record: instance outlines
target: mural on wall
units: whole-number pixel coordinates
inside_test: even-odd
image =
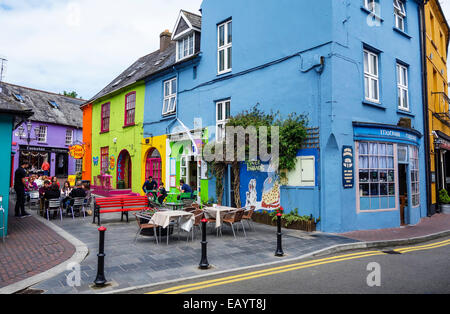
[[[258,201],[257,180],[255,179],[251,179],[248,186],[248,190],[246,193],[246,207],[253,206],[258,210],[273,210],[280,207],[280,194],[281,196],[280,187],[280,182],[279,178],[275,173],[271,173],[264,182],[260,201]]]
[[[93,162],[94,166],[98,166],[99,162],[99,157],[93,157]]]
[[[115,168],[115,157],[116,156],[112,155],[110,157],[110,170],[114,170]]]

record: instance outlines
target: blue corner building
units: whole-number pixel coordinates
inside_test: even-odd
[[[298,154],[297,169],[288,175],[288,181],[281,186],[281,204],[287,211],[297,209],[300,214],[320,218],[319,231],[332,232],[398,227],[403,224],[417,224],[427,213],[425,177],[425,161],[420,12],[424,1],[406,0],[317,0],[245,0],[203,0],[200,15],[181,11],[172,34],[171,55],[166,68],[146,78],[146,92],[144,122],[144,137],[167,135],[167,165],[171,164],[175,137],[183,128],[193,130],[200,128],[195,121],[201,120],[202,137],[212,140],[223,135],[223,126],[228,117],[257,105],[266,112],[279,110],[283,116],[293,112],[308,115],[311,141]],[[166,183],[190,176],[191,182],[206,180],[209,197],[215,198],[215,179],[206,179],[190,153],[181,151],[178,155],[187,157],[165,170]],[[242,205],[250,203],[249,197],[260,199],[268,174],[242,163],[240,176]],[[233,205],[232,172],[225,174],[224,204]]]

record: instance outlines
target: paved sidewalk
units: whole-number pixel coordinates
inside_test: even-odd
[[[430,217],[423,218],[420,223],[414,226],[407,226],[399,228],[384,229],[378,230],[357,231],[340,234],[339,235],[360,241],[369,242],[387,241],[396,240],[403,240],[428,236],[439,233],[449,231],[450,233],[450,215],[446,214],[437,214]]]
[[[8,235],[4,244],[0,240],[0,288],[8,286],[49,270],[69,259],[75,254],[75,247],[64,238],[40,221],[40,218],[34,217],[18,218],[14,217],[15,196],[13,195],[9,207],[9,214]]]
[[[197,231],[195,241],[186,242],[186,233],[182,233],[179,241],[176,233],[170,239],[169,245],[166,245],[164,236],[161,244],[157,245],[152,237],[139,237],[135,245],[134,238],[138,228],[136,221],[131,219],[129,223],[120,222],[120,214],[111,214],[102,216],[102,222],[107,229],[105,237],[105,276],[112,286],[99,290],[90,288],[96,276],[98,245],[98,227],[92,223],[92,217],[80,218],[74,220],[66,218],[63,223],[55,221],[56,224],[85,243],[89,247],[90,253],[80,266],[81,274],[81,282],[79,286],[73,287],[69,286],[66,279],[69,275],[69,270],[30,288],[44,291],[49,294],[83,293],[84,294],[101,293],[181,279],[185,279],[202,275],[229,271],[246,267],[277,262],[305,255],[337,245],[353,243],[358,241],[342,237],[320,233],[309,233],[298,231],[284,230],[283,247],[286,256],[282,258],[275,257],[276,245],[276,228],[268,226],[256,224],[256,231],[246,233],[248,238],[244,237],[241,228],[235,241],[230,228],[224,227],[223,237],[216,237],[216,233],[212,228],[208,228],[208,262],[213,266],[210,270],[204,271],[198,269],[201,256],[200,232]]]

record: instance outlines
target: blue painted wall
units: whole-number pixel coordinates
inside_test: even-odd
[[[414,0],[406,1],[407,17],[407,35],[395,31],[392,0],[381,0],[381,12],[382,22],[374,26],[368,22],[368,13],[362,9],[363,0],[315,1],[232,0],[228,1],[204,0],[202,4],[202,20],[201,55],[196,61],[149,79],[147,83],[144,124],[144,136],[167,134],[170,120],[161,119],[164,80],[178,76],[178,99],[177,116],[190,128],[194,128],[194,118],[202,117],[204,127],[208,126],[210,137],[215,137],[215,103],[219,100],[230,98],[232,115],[258,104],[263,111],[279,110],[284,115],[294,112],[308,115],[311,127],[320,127],[320,148],[316,164],[317,186],[313,188],[282,188],[282,205],[288,209],[299,208],[302,214],[311,214],[322,219],[320,229],[329,232],[340,232],[352,230],[397,227],[399,223],[399,211],[356,214],[356,182],[354,189],[342,189],[342,145],[350,145],[355,149],[352,121],[372,122],[396,125],[401,117],[411,118],[413,128],[423,133],[420,44],[419,40],[418,5]],[[363,63],[363,49],[366,45],[380,51],[380,73],[381,105],[364,104]],[[233,72],[217,76],[217,25],[230,18],[233,22]],[[409,65],[409,86],[411,114],[405,114],[398,111],[396,69],[397,60]],[[421,207],[412,211],[409,223],[414,224],[426,215],[426,195],[425,182],[421,180]],[[420,143],[420,177],[425,178],[423,138]],[[241,196],[246,187],[245,182],[241,188]],[[214,189],[210,185],[210,194],[214,195]],[[325,66],[320,67],[321,56]],[[196,66],[197,76],[192,75]],[[300,204],[299,199],[306,201]]]
[[[0,178],[3,178],[0,181],[0,195],[3,196],[3,201],[2,205],[6,212],[5,224],[7,227],[7,221],[9,206],[9,186],[11,174],[11,152],[12,144],[11,140],[12,136],[13,121],[13,117],[9,115],[4,114],[0,114],[0,134],[3,136],[0,136],[0,147],[2,148],[0,154],[0,163],[3,167],[0,167]],[[0,226],[4,225],[3,224],[2,217],[0,214]],[[2,237],[2,233],[0,230],[0,238]]]

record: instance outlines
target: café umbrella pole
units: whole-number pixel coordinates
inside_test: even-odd
[[[96,287],[104,287],[107,281],[106,280],[104,273],[104,260],[105,256],[104,251],[104,247],[105,233],[107,229],[104,227],[100,227],[99,229],[98,227],[99,235],[99,245],[98,262],[97,275],[95,280],[94,283]]]

